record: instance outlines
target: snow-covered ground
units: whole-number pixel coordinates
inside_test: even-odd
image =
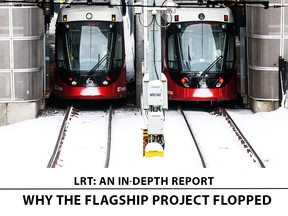
[[[166,111],[165,132],[166,145],[164,158],[142,158],[142,128],[145,123],[138,109],[117,109],[114,113],[112,132],[111,160],[109,169],[95,168],[90,164],[74,167],[74,162],[79,159],[85,161],[87,153],[86,148],[99,138],[106,134],[106,113],[100,112],[86,111],[70,125],[73,135],[82,135],[74,138],[76,143],[83,143],[82,149],[70,149],[71,153],[75,155],[75,160],[70,157],[62,162],[69,168],[53,169],[45,169],[53,150],[63,117],[63,110],[51,110],[44,116],[14,124],[0,127],[0,163],[1,175],[0,186],[1,192],[0,197],[1,209],[5,216],[26,215],[34,216],[39,215],[116,215],[168,215],[219,215],[223,216],[234,215],[258,215],[265,216],[278,215],[282,216],[287,215],[287,177],[284,173],[288,163],[287,152],[288,110],[280,107],[277,111],[261,113],[253,113],[249,110],[229,110],[230,114],[238,124],[268,168],[262,169],[251,165],[251,170],[244,161],[248,155],[243,154],[243,158],[233,158],[234,162],[239,161],[238,167],[227,163],[226,157],[215,157],[215,154],[239,151],[244,149],[230,148],[223,131],[219,134],[218,127],[222,122],[220,117],[208,118],[207,113],[192,111],[185,111],[187,116],[201,136],[211,128],[215,128],[214,134],[208,132],[204,138],[211,144],[206,146],[205,157],[210,159],[210,169],[202,169],[198,156],[193,149],[190,136],[183,120],[176,110],[170,110]],[[139,179],[151,177],[186,178],[211,176],[214,180],[211,185],[170,185],[140,184],[124,186],[117,184],[109,186],[89,185],[73,185],[73,179],[82,176],[92,176],[98,180],[101,176],[115,177],[119,176]],[[113,196],[147,196],[150,200],[145,204],[141,205],[94,205],[90,202],[87,206],[84,202],[84,198],[91,195],[95,196],[98,203],[101,197],[106,195],[108,200]],[[232,202],[239,196],[258,196],[260,203],[262,195],[269,196],[272,201],[269,205],[251,203],[235,204],[225,204],[229,197]],[[159,202],[152,204],[152,197],[168,197],[172,203],[188,195],[187,201],[196,200],[200,205],[195,204],[191,205],[167,204]],[[24,205],[22,195],[38,196],[38,204]],[[225,201],[212,204],[212,198],[222,196]],[[95,131],[85,131],[86,125],[95,126]],[[43,196],[51,196],[51,203],[47,203]],[[56,200],[60,193],[62,197],[62,203]],[[82,204],[76,205],[76,195]],[[203,196],[208,197],[206,206]],[[63,196],[67,196],[66,205]],[[10,190],[5,188],[19,188]],[[221,138],[223,142],[219,144]]]
[[[143,158],[142,153],[142,130],[144,123],[141,113],[138,109],[116,109],[113,116],[112,127],[112,139],[110,167],[113,168],[127,169],[135,167],[180,167],[197,168],[201,167],[200,161],[183,119],[177,111],[173,110],[166,111],[165,132],[165,153],[164,158]],[[62,121],[64,111],[59,111],[55,110],[44,116],[39,117],[35,119],[0,127],[0,135],[1,139],[0,164],[0,168],[46,168],[54,148]],[[253,113],[249,110],[240,109],[228,111],[265,164],[266,168],[285,168],[288,163],[287,153],[288,151],[287,139],[288,123],[288,111],[283,108],[270,112]],[[249,167],[249,163],[243,163],[244,160],[249,161],[241,145],[232,147],[229,141],[226,137],[225,131],[218,131],[221,124],[226,124],[218,115],[212,122],[210,114],[204,112],[190,111],[185,112],[194,130],[198,131],[198,137],[205,138],[204,155],[208,162],[208,167],[223,168],[233,167],[235,165],[238,167]],[[73,135],[74,142],[81,143],[80,149],[69,147],[77,159],[85,159],[87,155],[77,153],[84,152],[88,145],[92,145],[98,139],[102,139],[104,146],[107,139],[104,139],[107,129],[107,120],[105,117],[106,113],[102,112],[85,111],[85,115],[72,121],[77,121],[69,129]],[[227,163],[227,157],[221,156],[221,154],[229,155],[229,151],[233,156],[235,152],[241,152],[237,158],[233,158],[234,163]],[[73,164],[73,158],[68,158],[63,164],[69,161]],[[91,130],[91,125],[95,126],[95,131]],[[89,130],[84,129],[89,125]],[[251,168],[255,167],[251,162]],[[226,129],[230,133],[229,128]],[[98,156],[99,160],[103,160]]]
[[[107,147],[107,132],[102,129],[108,128],[108,119],[104,111],[97,112],[79,112],[77,116],[72,117],[67,129],[67,133],[65,137],[64,143],[61,149],[60,159],[58,162],[58,166],[68,168],[77,169],[85,167],[94,169],[97,168],[102,168],[105,166],[105,162]]]
[[[234,118],[238,125],[244,133],[246,137],[253,146],[253,147],[258,153],[267,167],[278,169],[285,168],[288,163],[288,156],[287,158],[288,146],[288,110],[284,108],[280,108],[275,111],[269,112],[262,112],[253,114],[250,110],[239,110],[229,111],[230,115]]]

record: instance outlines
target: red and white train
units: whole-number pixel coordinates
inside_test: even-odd
[[[195,6],[190,8],[186,7],[175,8],[176,12],[167,16],[167,27],[163,32],[165,39],[163,43],[164,51],[164,72],[168,81],[168,99],[180,101],[220,101],[233,100],[237,98],[237,79],[235,49],[234,21],[232,13],[229,8],[216,6],[215,7]]]
[[[62,7],[58,15],[56,26],[55,57],[55,73],[54,94],[56,98],[67,99],[115,99],[127,97],[126,78],[126,72],[123,25],[123,8],[116,6],[111,6],[111,1],[92,0],[87,5],[87,1],[74,1],[70,4]]]

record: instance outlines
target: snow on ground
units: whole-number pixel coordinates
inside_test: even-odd
[[[112,140],[110,166],[112,168],[128,169],[136,167],[150,168],[151,167],[159,168],[168,167],[186,167],[191,168],[196,167],[201,167],[199,157],[196,153],[186,126],[180,115],[174,110],[168,110],[166,113],[165,130],[165,149],[164,158],[142,158],[142,129],[144,126],[144,120],[139,110],[135,109],[128,111],[120,109],[115,111],[112,123]],[[0,146],[0,163],[1,168],[15,168],[28,167],[45,168],[48,163],[58,136],[58,132],[62,122],[63,112],[55,112],[55,113],[35,119],[0,127],[0,135],[1,139]],[[288,162],[286,153],[288,152],[287,138],[288,124],[288,111],[282,107],[277,110],[272,112],[253,113],[249,110],[229,110],[229,112],[254,148],[263,160],[266,166],[275,168],[284,167]],[[185,111],[190,122],[195,121],[194,127],[203,135],[210,145],[205,147],[205,156],[210,164],[213,164],[212,168],[217,167],[216,163],[223,165],[225,168],[233,166],[226,161],[227,152],[232,151],[232,148],[228,148],[226,143],[224,131],[218,131],[217,126],[221,121],[221,117],[215,117],[214,122],[204,116],[208,114],[194,111]],[[83,119],[79,118],[74,126],[72,133],[75,134],[80,133],[82,138],[74,141],[83,144],[82,149],[74,149],[75,153],[80,152],[84,152],[80,157],[85,159],[85,145],[90,145],[95,139],[103,136],[106,132],[107,128],[106,121],[100,123],[99,119],[94,116],[99,115],[103,117],[104,113],[91,113]],[[95,130],[86,131],[84,126],[88,124],[95,125]],[[243,152],[243,157],[247,157],[239,143],[239,147],[235,146],[235,150]],[[241,166],[248,167],[240,162],[241,156],[239,156],[239,160],[234,158],[234,166],[237,160]],[[215,157],[216,151],[218,155],[224,153],[226,157]],[[205,134],[212,129],[214,129],[213,133]],[[106,138],[102,141],[106,144]],[[73,161],[73,157],[67,160]],[[218,142],[223,138],[223,142]]]
[[[103,132],[103,128],[108,129],[108,122],[107,111],[106,113],[102,111],[96,112],[88,112],[80,112],[77,116],[72,118],[68,126],[67,133],[65,137],[64,143],[61,149],[60,163],[58,163],[61,167],[70,168],[78,168],[87,167],[95,169],[96,168],[103,168],[105,165],[105,160],[107,149],[107,133]]]
[[[229,113],[234,120],[238,126],[243,132],[248,140],[253,146],[253,147],[262,159],[266,167],[278,168],[285,167],[288,163],[288,159],[287,155],[288,149],[288,110],[284,108],[280,108],[276,110],[271,112],[265,112],[253,113],[249,110],[230,110]]]
[[[54,113],[56,114],[48,117],[42,117],[35,119],[29,120],[14,124],[0,127],[0,168],[20,168],[42,168],[46,167],[49,161],[48,159],[53,151],[53,145],[55,145],[62,122],[63,117],[63,113]]]
[[[113,133],[111,152],[111,159],[110,168],[121,168],[126,169],[142,167],[143,168],[168,168],[166,167],[175,168],[182,168],[186,167],[193,168],[198,168],[202,166],[200,159],[193,145],[191,145],[192,139],[189,135],[188,129],[182,117],[174,111],[170,111],[166,112],[165,135],[165,149],[163,158],[158,157],[148,158],[143,157],[143,136],[144,120],[139,111],[127,112],[123,111],[116,112],[113,118],[113,122],[112,135]]]
[[[204,155],[204,160],[206,161],[207,167],[216,168],[225,168],[254,167],[259,167],[258,164],[252,162],[252,160],[249,155],[244,148],[240,141],[237,142],[237,138],[234,132],[230,128],[230,126],[225,120],[222,116],[211,115],[209,112],[205,113],[197,111],[191,111],[186,114],[193,131],[195,131],[196,138],[200,145],[201,151]]]

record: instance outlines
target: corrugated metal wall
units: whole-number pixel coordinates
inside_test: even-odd
[[[23,6],[19,7],[13,6],[10,2],[10,5],[1,5],[0,10],[0,92],[0,102],[10,102],[33,101],[41,99],[43,92],[43,81],[44,59],[44,20],[43,11],[36,6]]]
[[[288,57],[288,8],[281,7],[285,5],[288,6],[288,0],[273,0],[269,2],[270,8],[266,9],[260,5],[246,5],[247,17],[247,25],[248,47],[247,54],[248,52],[248,82],[249,88],[248,93],[251,98],[257,100],[274,101],[278,101],[279,95],[279,73],[278,62],[279,56]],[[284,26],[286,21],[286,27]]]

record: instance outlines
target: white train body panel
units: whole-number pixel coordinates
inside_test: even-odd
[[[122,22],[123,20],[121,12],[121,9],[118,7],[109,7],[106,5],[90,5],[92,6],[84,5],[72,5],[67,7],[63,7],[60,11],[57,20],[57,22],[62,22],[83,21],[112,21],[112,14],[116,16],[116,20],[113,20],[113,22]],[[66,20],[64,20],[64,17],[66,17]]]
[[[206,22],[204,21],[210,22],[208,21],[217,22],[233,23],[234,21],[233,14],[232,16],[232,11],[228,8],[213,8],[199,7],[197,8],[177,8],[175,12],[170,15],[167,15],[167,21],[171,23],[171,18],[173,23],[178,22],[186,22],[197,21],[201,21]],[[205,17],[202,21],[199,17],[199,14],[202,14],[200,13],[204,14]],[[177,17],[178,14],[178,20],[175,20]],[[224,15],[225,17],[227,19],[224,19]]]

